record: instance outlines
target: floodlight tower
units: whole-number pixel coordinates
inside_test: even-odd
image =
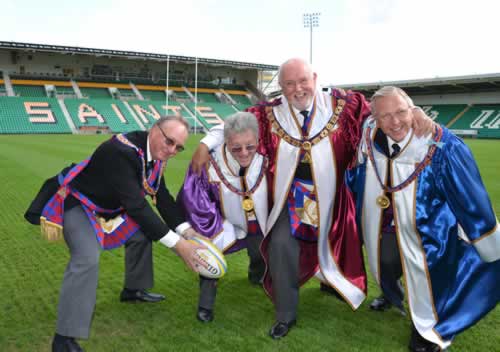
[[[321,14],[322,13],[305,13],[304,15],[303,13],[303,18],[304,28],[309,28],[310,30],[310,64],[312,64],[312,51],[313,43],[312,45],[313,39],[313,28],[315,27],[319,27],[319,18]]]

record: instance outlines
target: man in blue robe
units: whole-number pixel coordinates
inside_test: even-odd
[[[437,126],[433,134],[419,138],[414,135],[411,124],[415,107],[405,92],[395,87],[383,87],[374,94],[371,103],[372,119],[367,120],[358,152],[358,165],[347,174],[347,181],[356,198],[358,223],[367,251],[370,268],[386,299],[402,309],[403,290],[398,287],[399,276],[403,277],[411,319],[413,323],[409,349],[418,352],[437,351],[447,348],[455,335],[473,325],[495,307],[500,299],[500,228],[474,159],[469,148],[446,128]]]

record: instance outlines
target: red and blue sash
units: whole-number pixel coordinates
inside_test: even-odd
[[[318,227],[317,201],[313,180],[304,180],[295,178],[292,183],[287,200],[292,236],[307,241],[317,241]]]
[[[81,205],[88,217],[91,224],[94,229],[98,242],[104,250],[112,249],[120,246],[126,242],[139,229],[139,225],[131,218],[127,215],[122,207],[115,209],[105,209],[95,204],[87,197],[80,192],[68,184],[89,164],[90,159],[85,159],[77,165],[72,168],[65,176],[59,175],[59,179],[60,187],[56,194],[49,200],[42,213],[42,224],[60,228],[62,229],[64,210],[64,201],[67,196],[71,195],[80,201]],[[155,161],[153,169],[146,174],[146,170],[144,156],[144,151],[133,144],[123,135],[117,135],[112,139],[134,148],[138,156],[141,160],[143,180],[142,184],[143,188],[143,196],[147,194],[154,197],[159,188],[161,176],[165,163],[161,161]],[[116,228],[108,232],[103,229],[103,219],[97,214],[120,214],[122,221]]]

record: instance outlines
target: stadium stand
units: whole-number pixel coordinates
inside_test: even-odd
[[[109,92],[106,88],[95,88],[83,87],[85,88],[80,87],[81,92],[84,97],[86,97],[94,99],[110,99],[111,97],[110,93]]]
[[[161,91],[151,90],[141,89],[140,86],[136,86],[140,91],[142,95],[145,100],[164,101],[166,100],[166,96],[164,87]]]
[[[458,119],[449,127],[453,130],[468,130],[477,131],[477,138],[500,138],[500,104],[494,104],[488,105],[484,104],[472,105],[459,119]]]
[[[42,86],[28,85],[18,85],[14,84],[14,91],[16,95],[16,96],[25,97],[46,97],[47,95],[44,87]]]
[[[65,99],[64,102],[73,122],[77,129],[82,130],[90,129],[91,130],[101,130],[105,131],[108,127],[111,132],[117,133],[122,132],[126,132],[141,129],[137,122],[123,102],[119,100],[109,99]]]
[[[0,133],[17,134],[48,133],[71,133],[71,130],[60,107],[57,99],[53,98],[27,97],[12,97],[0,96]]]
[[[187,112],[181,104],[172,100],[169,100],[168,107],[167,109],[166,101],[152,101],[130,100],[128,103],[135,115],[139,118],[141,122],[146,128],[150,128],[156,120],[160,118],[160,116],[170,114],[180,113],[188,122],[193,128],[196,124],[193,117],[188,110]]]
[[[256,87],[262,86],[259,82],[264,71],[277,71],[277,66],[243,62],[150,53],[102,49],[0,41],[0,133],[114,133],[149,128],[162,115],[175,112],[182,114],[188,121],[192,129],[204,130],[223,121],[226,116],[251,105],[250,94],[262,94]]]
[[[7,94],[6,89],[4,83],[4,82],[1,78],[0,80],[0,96],[6,96]]]
[[[119,94],[120,98],[125,99],[137,99],[137,96],[134,91],[130,88],[131,89],[120,88],[119,90]]]
[[[198,104],[199,103],[219,103],[219,101],[216,96],[212,93],[197,93]],[[194,96],[194,93],[193,94]]]
[[[206,103],[196,104],[191,102],[184,105],[189,109],[191,113],[195,114],[196,118],[200,121],[203,126],[208,129],[212,127],[217,124],[221,123],[226,117],[238,111],[230,105],[219,103]]]
[[[243,105],[247,107],[251,105],[252,105],[252,103],[249,98],[245,95],[234,94],[230,94],[231,98],[239,105]]]
[[[442,105],[426,105],[422,106],[422,109],[436,122],[445,126],[467,108],[467,105],[463,104],[444,104]]]

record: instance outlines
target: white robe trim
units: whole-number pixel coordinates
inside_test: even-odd
[[[222,211],[225,220],[223,224],[223,231],[211,240],[219,249],[224,250],[231,246],[235,241],[246,237],[247,233],[247,223],[245,213],[242,207],[242,203],[243,197],[227,188],[221,180],[211,164],[208,170],[209,182],[219,184]],[[267,187],[266,175],[264,176],[256,190],[250,196],[254,203],[254,210],[257,221],[263,233],[264,233],[266,226],[268,210]],[[238,175],[238,170],[231,170],[231,165],[234,165],[231,155],[227,153],[227,159],[224,159],[223,154],[224,145],[217,147],[213,156],[227,181],[238,190],[242,190],[240,178]],[[256,184],[260,171],[263,166],[264,158],[262,155],[256,153],[246,173],[247,189],[251,189]]]
[[[328,239],[328,234],[331,227],[336,191],[336,163],[330,138],[326,137],[311,148],[312,170],[317,198],[319,214],[319,226],[318,253],[320,269],[316,276],[338,289],[354,309],[358,308],[365,298],[364,292],[347,280],[337,266],[331,255]],[[285,207],[289,191],[300,153],[300,148],[291,145],[282,139],[278,147],[276,165],[276,171],[274,183],[274,205],[269,216],[266,229],[266,235],[272,229],[281,211]],[[321,131],[329,121],[333,113],[330,95],[324,92],[316,91],[316,112],[311,125],[309,136],[313,136]],[[282,104],[273,108],[275,118],[288,135],[301,140],[301,132],[290,113],[289,106],[286,98],[282,96]]]
[[[432,294],[432,289],[428,275],[426,259],[420,237],[416,230],[415,209],[416,182],[414,181],[403,189],[394,193],[396,234],[402,260],[404,280],[406,285],[409,307],[413,322],[418,332],[427,340],[437,344],[442,348],[448,347],[452,341],[443,341],[433,328],[437,322]],[[376,197],[385,194],[377,179],[372,163],[368,159],[366,169],[366,178],[364,192],[362,215],[362,228],[365,245],[369,254],[369,262],[372,273],[380,286],[379,264],[380,260],[379,238],[382,219],[382,209],[376,205]],[[393,185],[398,185],[405,181],[414,171],[417,163],[423,160],[428,150],[427,142],[431,139],[431,135],[417,139],[414,135],[409,143],[393,161],[391,167]],[[374,156],[381,179],[385,181],[388,158],[373,147]],[[366,151],[366,146],[363,139],[362,151]],[[373,128],[372,141],[375,133]]]

